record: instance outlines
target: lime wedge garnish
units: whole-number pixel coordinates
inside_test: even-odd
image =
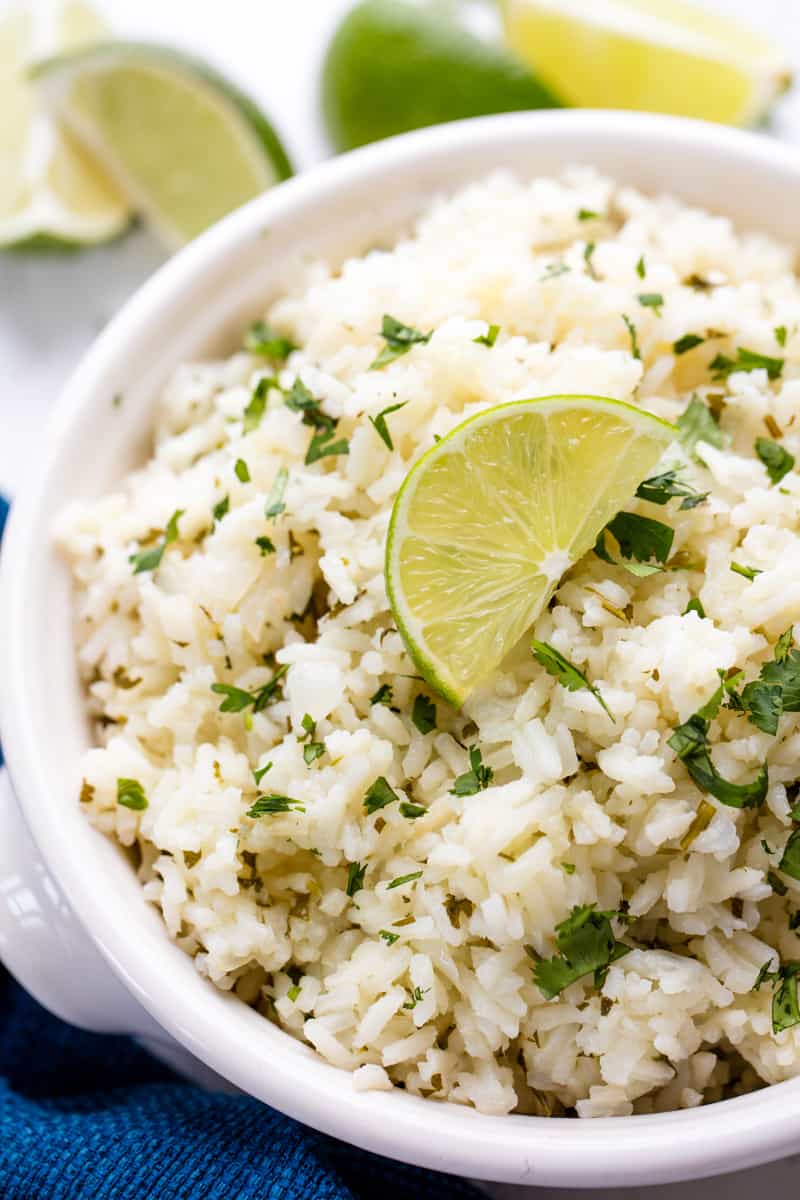
[[[630,499],[675,436],[675,428],[646,411],[615,400],[588,396],[556,396],[504,404],[484,411],[460,425],[422,456],[407,476],[394,504],[386,550],[386,581],[391,608],[412,659],[427,682],[456,706],[497,666],[541,613],[565,572],[593,546],[601,530]]]
[[[249,199],[291,174],[291,166],[281,143],[269,122],[248,97],[204,64],[173,51],[152,45],[117,41],[101,44],[41,62],[35,68],[35,78],[48,107],[66,130],[106,169],[135,208],[147,217],[170,246],[182,244]]]
[[[64,247],[101,242],[122,232],[130,222],[129,208],[118,188],[90,158],[46,115],[27,73],[27,66],[32,57],[79,45],[104,35],[104,28],[91,7],[79,0],[68,0],[58,6],[13,6],[0,24],[0,246],[17,248]]]
[[[670,113],[740,125],[753,124],[792,81],[787,59],[781,48],[733,19],[681,0],[502,0],[506,37],[511,48],[552,88],[557,88],[566,101],[576,106],[633,109]]]

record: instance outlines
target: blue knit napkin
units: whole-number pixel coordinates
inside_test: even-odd
[[[480,1193],[468,1183],[396,1163],[359,1151],[293,1122],[251,1098],[205,1092],[184,1082],[126,1038],[92,1035],[69,1026],[48,1014],[0,969],[0,1200],[399,1200],[479,1200]],[[9,506],[0,498],[0,535]]]

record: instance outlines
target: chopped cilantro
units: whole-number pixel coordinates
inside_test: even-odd
[[[269,389],[278,385],[273,377],[262,377],[257,383],[251,398],[243,413],[243,434],[249,434],[258,428],[265,413]]]
[[[673,352],[676,356],[680,356],[692,350],[705,342],[706,338],[694,333],[687,333],[673,343]]]
[[[349,897],[353,897],[358,891],[363,889],[364,880],[367,864],[363,865],[357,862],[349,863],[346,887],[346,893]]]
[[[575,864],[568,862],[562,862],[561,866],[565,873],[570,876],[574,874],[576,870]]]
[[[129,778],[117,778],[117,804],[134,811],[144,811],[148,806],[148,801],[142,785],[138,780]]]
[[[785,347],[787,338],[787,327],[782,325],[775,327],[774,332],[775,339],[781,348]]]
[[[669,526],[656,520],[633,513],[619,512],[606,528],[617,540],[623,558],[636,560],[637,562],[646,563],[653,559],[662,564],[667,561],[674,537],[674,530]]]
[[[325,753],[325,747],[323,743],[316,742],[312,742],[304,745],[303,753],[304,763],[309,766]]]
[[[251,477],[247,463],[242,459],[240,458],[236,460],[234,468],[235,473],[240,482],[247,483],[251,481]]]
[[[727,379],[733,372],[749,372],[760,369],[766,370],[770,380],[776,380],[781,376],[784,365],[784,359],[767,356],[739,346],[736,352],[736,358],[732,359],[724,354],[718,354],[710,364],[710,369],[715,380]]]
[[[394,445],[387,425],[386,418],[388,415],[401,409],[409,402],[406,401],[386,407],[375,417],[369,416],[369,420],[378,435],[390,451],[394,451]]]
[[[393,945],[399,940],[400,936],[399,934],[383,929],[380,929],[379,934],[380,938],[389,946]]]
[[[800,1004],[798,1000],[798,975],[800,975],[800,962],[789,962],[780,966],[778,984],[773,994],[772,1011],[773,1032],[779,1033],[800,1023]]]
[[[637,297],[640,304],[644,307],[652,307],[657,316],[661,316],[661,310],[664,304],[664,297],[659,293],[640,293]]]
[[[227,513],[228,513],[230,505],[229,496],[227,495],[212,508],[212,514],[215,522],[220,522]]]
[[[373,370],[379,369],[409,352],[413,345],[427,343],[432,335],[432,331],[425,334],[411,326],[405,325],[389,314],[384,314],[382,321],[381,335],[386,345],[369,367]]]
[[[566,264],[557,262],[549,264],[546,268],[545,273],[540,277],[540,281],[547,281],[570,272],[571,268]]]
[[[684,723],[676,727],[668,740],[668,744],[684,764],[690,776],[699,788],[727,806],[738,808],[748,808],[761,806],[766,796],[768,785],[768,772],[766,764],[762,765],[753,781],[746,784],[735,784],[723,779],[711,759],[708,732],[711,720],[716,716],[726,692],[731,690],[735,681],[723,678],[718,689],[707,703]]]
[[[436,717],[437,713],[436,706],[427,696],[420,694],[415,699],[412,712],[412,721],[419,732],[424,735],[430,732],[436,728]]]
[[[252,819],[256,819],[266,815],[277,815],[292,812],[305,812],[305,805],[301,802],[286,795],[259,795],[245,814]]]
[[[321,431],[313,435],[308,447],[304,461],[307,466],[325,457],[349,454],[349,443],[347,439],[341,439],[337,441],[332,441],[333,433],[329,431]]]
[[[705,442],[717,448],[722,448],[724,444],[723,435],[716,420],[710,410],[696,394],[691,399],[686,409],[679,417],[676,423],[680,440],[684,447],[693,457],[697,457],[696,448],[699,442]]]
[[[469,749],[470,770],[457,777],[449,793],[454,795],[464,797],[473,795],[489,787],[493,776],[493,769],[484,765],[482,761],[482,753],[476,745]]]
[[[557,925],[555,929],[559,953],[550,959],[538,961],[534,968],[534,981],[547,999],[552,999],[577,980],[590,973],[602,973],[610,964],[629,952],[630,947],[616,939],[611,923],[617,913],[599,911],[592,905],[575,906],[568,917]]]
[[[266,536],[261,536],[255,539],[255,545],[259,548],[261,556],[263,557],[276,552],[276,548],[272,540]]]
[[[577,216],[579,221],[583,222],[593,220],[601,219],[601,214],[595,211],[584,208],[579,208]]]
[[[280,334],[264,321],[255,321],[249,328],[244,338],[244,349],[250,353],[281,360],[286,359],[291,352],[296,348],[288,338]]]
[[[765,467],[773,485],[777,484],[795,467],[795,458],[783,447],[776,442],[763,437],[758,437],[755,442],[755,450]]]
[[[399,796],[384,777],[380,776],[371,784],[364,797],[363,803],[367,814],[371,814],[399,800]]]
[[[709,493],[699,493],[690,486],[679,479],[679,473],[677,469],[672,469],[647,479],[640,484],[635,495],[658,505],[665,505],[671,499],[675,497],[684,497],[679,509],[684,510],[693,508],[705,500]]]
[[[166,527],[163,539],[154,547],[133,554],[128,558],[134,567],[134,574],[156,570],[161,562],[165,551],[169,545],[177,541],[179,534],[178,523],[186,510],[178,509],[170,517]]]
[[[211,686],[211,691],[225,697],[220,706],[219,711],[225,713],[238,713],[252,706],[254,712],[260,712],[271,702],[279,698],[278,693],[280,682],[288,670],[288,666],[284,665],[278,669],[269,681],[259,689],[249,691],[227,684],[216,683]]]
[[[763,573],[761,569],[754,568],[732,561],[728,568],[734,573],[750,581],[754,580],[759,574]]]
[[[382,684],[370,698],[370,705],[380,704],[388,706],[391,705],[393,698],[393,687],[389,684]]]
[[[645,256],[642,254],[636,264],[636,273],[640,279],[644,279],[646,274]]]
[[[612,721],[615,722],[615,718],[598,689],[588,681],[585,675],[557,650],[548,644],[534,639],[530,644],[535,659],[544,667],[548,674],[556,678],[559,683],[569,691],[588,690],[594,697]]]
[[[472,340],[476,344],[483,345],[491,349],[494,346],[500,331],[500,326],[496,324],[489,324],[486,333],[478,336]]]
[[[625,314],[621,314],[623,322],[625,323],[630,339],[630,351],[634,359],[641,360],[641,355],[638,341],[638,337],[636,327],[629,317]]]
[[[400,816],[412,820],[417,819],[425,815],[428,811],[427,807],[409,802],[401,802],[399,809]]]
[[[412,882],[422,877],[423,872],[420,870],[393,879],[387,886],[387,890],[391,890]]]
[[[793,831],[789,837],[780,860],[778,869],[796,880],[800,881],[800,829]]]
[[[693,598],[688,603],[684,611],[684,615],[694,611],[700,618],[705,618],[706,614],[703,605],[699,598]]]
[[[284,499],[289,477],[288,469],[283,465],[277,473],[265,506],[265,515],[267,519],[275,518],[285,511],[286,506]]]
[[[599,276],[593,262],[593,257],[596,249],[596,245],[592,240],[585,245],[583,256],[585,267],[585,271],[593,280],[598,280]]]
[[[299,985],[295,984],[287,990],[287,997],[290,1002],[294,1003],[298,999],[301,990]]]
[[[781,686],[775,683],[768,683],[761,679],[747,684],[742,691],[740,699],[742,706],[748,710],[748,718],[753,725],[765,732],[774,736],[777,732],[779,720],[783,710]]]
[[[258,785],[266,774],[269,772],[273,765],[271,761],[259,768],[254,768],[252,773],[255,783]]]
[[[419,986],[415,986],[410,993],[410,1000],[404,1003],[402,1007],[407,1010],[412,1010],[423,1000],[425,992],[431,989],[423,989]]]

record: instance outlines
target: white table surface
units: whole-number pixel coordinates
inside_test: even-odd
[[[53,257],[0,256],[0,489],[11,495],[35,466],[37,441],[50,404],[91,339],[162,259],[162,252],[145,231],[137,230],[119,243],[75,256]],[[318,66],[328,37],[349,0],[95,0],[113,25],[122,34],[163,40],[197,52],[219,65],[260,99],[282,133],[297,168],[305,169],[329,155],[317,109]],[[800,1158],[710,1181],[627,1190],[625,1200],[752,1200],[760,1193],[774,1200],[786,1200],[796,1192]],[[800,0],[706,0],[711,7],[741,14],[777,32],[800,68]],[[490,1190],[500,1200],[610,1200],[620,1192],[497,1187]],[[782,103],[775,121],[776,135],[800,142],[800,89]],[[9,0],[0,0],[1,15]]]

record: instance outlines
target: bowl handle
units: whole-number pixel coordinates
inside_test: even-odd
[[[0,769],[0,959],[17,980],[44,1006],[65,1021],[94,1032],[130,1033],[142,1036],[164,1036],[152,1018],[131,995],[111,969],[66,902],[56,882],[46,868],[23,819],[6,770]]]

